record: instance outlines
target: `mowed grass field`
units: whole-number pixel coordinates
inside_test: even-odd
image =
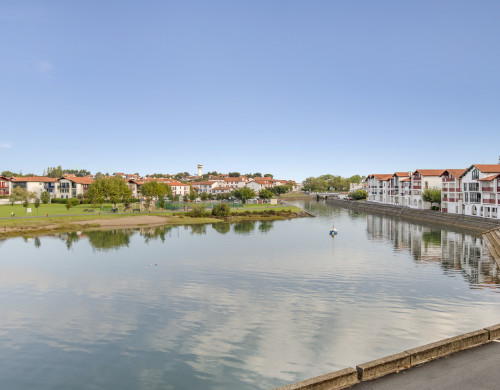
[[[39,209],[35,208],[33,204],[30,204],[28,208],[31,208],[31,214],[27,214],[27,209],[20,204],[10,205],[0,205],[0,218],[11,217],[11,213],[14,212],[16,217],[37,216],[46,216],[47,214],[50,216],[66,215],[85,214],[93,215],[94,214],[98,214],[101,210],[100,206],[95,208],[95,212],[85,212],[86,209],[92,209],[92,205],[87,204],[83,204],[67,209],[65,204],[40,204]],[[109,211],[113,205],[105,203],[102,212]],[[119,207],[119,212],[123,211],[123,207]]]
[[[112,203],[105,203],[102,208],[99,206],[93,209],[92,205],[87,204],[83,204],[73,207],[68,210],[64,204],[40,204],[39,209],[35,208],[33,204],[30,204],[31,212],[30,214],[27,213],[27,209],[20,204],[10,205],[0,205],[0,218],[11,218],[11,214],[13,211],[16,217],[34,217],[41,216],[45,217],[58,216],[64,216],[68,215],[73,216],[79,215],[92,217],[101,214],[101,216],[108,215],[112,207]],[[301,210],[295,207],[285,206],[277,206],[250,204],[243,207],[231,208],[231,212],[239,212],[243,211],[258,212],[268,209],[272,209],[277,211],[284,210],[297,212]],[[122,205],[118,205],[118,212],[122,213],[123,209]],[[96,210],[91,212],[84,210]],[[188,208],[192,203],[188,203]],[[139,213],[134,213],[134,215],[139,215]],[[161,212],[161,210],[157,210],[156,211]]]

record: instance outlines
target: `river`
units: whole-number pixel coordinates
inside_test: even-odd
[[[283,221],[80,232],[26,239],[12,238],[0,242],[0,376],[3,390],[35,389],[259,389],[271,388],[358,364],[387,355],[500,322],[500,272],[479,239],[469,234],[331,207],[322,202],[299,202],[318,217]],[[333,238],[328,235],[333,219],[340,234]]]

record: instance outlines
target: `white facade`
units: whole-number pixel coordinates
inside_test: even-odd
[[[465,215],[478,216],[488,218],[498,218],[499,197],[498,178],[495,177],[500,173],[500,165],[496,164],[475,164],[468,168],[461,178],[462,182],[463,200],[463,212]]]
[[[29,192],[35,193],[37,197],[40,197],[41,193],[45,191],[48,191],[52,198],[56,196],[56,189],[57,179],[53,178],[43,177],[17,177],[15,178],[11,178],[11,189],[18,187],[25,189]]]
[[[442,174],[441,203],[441,210],[443,213],[458,214],[464,214],[463,205],[463,196],[460,176],[467,170],[463,169],[448,169]]]
[[[442,180],[441,177],[445,170],[418,170],[413,173],[411,177],[411,189],[410,204],[407,205],[411,208],[422,209],[430,209],[432,205],[428,202],[424,202],[422,198],[422,194],[425,189],[430,188],[441,189]]]

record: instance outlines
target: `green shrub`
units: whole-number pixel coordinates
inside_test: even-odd
[[[194,204],[191,206],[191,210],[188,213],[189,216],[194,217],[200,218],[201,217],[205,217],[209,215],[205,210],[205,205],[198,205]]]
[[[212,215],[220,217],[226,217],[229,215],[230,211],[230,207],[226,203],[223,203],[219,204],[212,209]]]
[[[357,200],[366,199],[368,195],[366,190],[357,190],[350,193],[349,192],[349,197],[350,197],[355,200]]]

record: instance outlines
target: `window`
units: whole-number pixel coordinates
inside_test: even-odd
[[[469,183],[469,191],[479,191],[479,183]]]
[[[470,202],[473,203],[480,203],[481,201],[481,194],[476,192],[472,192],[474,193],[470,193]]]
[[[479,172],[477,168],[474,168],[472,172],[472,179],[476,179],[475,180],[479,179]]]

